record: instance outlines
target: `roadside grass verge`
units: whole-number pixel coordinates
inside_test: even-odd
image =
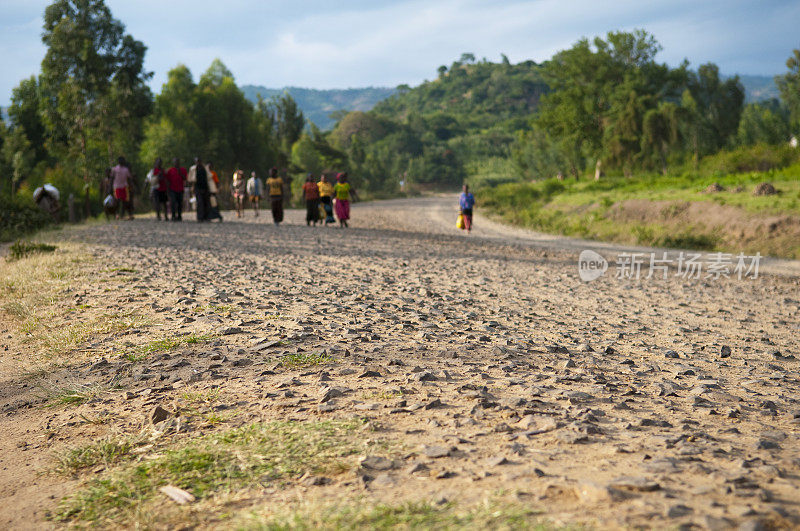
[[[161,527],[181,518],[180,511],[176,514],[158,489],[163,486],[172,485],[190,492],[199,502],[212,501],[217,496],[224,496],[243,489],[262,487],[295,479],[306,473],[336,475],[357,466],[357,455],[364,451],[366,443],[358,436],[363,420],[330,420],[326,421],[280,421],[256,424],[217,432],[120,465],[99,478],[89,480],[85,486],[61,502],[55,518],[63,522],[101,526],[123,525],[127,527],[150,526],[156,520]],[[82,465],[88,462],[97,462],[98,455],[115,459],[123,455],[126,447],[112,446],[104,450],[96,448],[69,458],[66,466]]]
[[[537,511],[518,505],[488,502],[470,507],[462,507],[454,503],[434,504],[426,502],[411,502],[392,504],[353,503],[347,504],[332,504],[322,505],[310,503],[288,512],[278,512],[268,509],[253,511],[239,522],[238,528],[248,530],[276,531],[289,529],[302,530],[376,529],[380,530],[399,529],[449,530],[454,529],[480,530],[487,529],[522,530],[547,530],[555,528],[542,520]]]
[[[104,336],[152,324],[151,319],[134,310],[116,309],[100,309],[73,299],[76,287],[103,281],[110,272],[104,269],[98,276],[97,260],[78,243],[60,242],[52,252],[18,252],[19,258],[0,262],[0,311],[7,317],[18,341],[37,354],[30,358],[33,363],[57,364],[78,359],[82,356],[99,354],[95,346],[85,344],[97,336]],[[49,249],[52,237],[45,234],[41,236],[45,243],[29,244],[38,250],[40,245]]]
[[[577,181],[568,178],[563,181],[552,179],[530,183],[510,183],[480,190],[477,195],[482,206],[503,221],[544,232],[583,238],[660,247],[685,248],[708,251],[757,252],[785,257],[800,257],[800,247],[795,236],[800,230],[789,221],[800,219],[800,163],[782,168],[759,172],[725,174],[719,173],[684,173],[676,175],[645,174],[632,177],[610,176],[597,181],[584,179]],[[707,204],[735,209],[724,212],[724,218],[705,217],[706,207],[688,207]],[[770,182],[778,191],[776,195],[754,196],[753,189],[760,182]],[[712,193],[705,193],[710,184],[719,184],[724,190]],[[767,216],[790,217],[777,224]]]

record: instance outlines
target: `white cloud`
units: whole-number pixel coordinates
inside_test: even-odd
[[[221,58],[235,74],[239,83],[261,84],[273,87],[294,85],[324,88],[372,85],[392,86],[402,83],[415,84],[434,77],[439,64],[449,64],[464,51],[496,61],[503,52],[513,61],[544,60],[584,36],[604,35],[609,30],[643,28],[654,34],[665,48],[660,58],[676,66],[685,57],[695,65],[709,61],[717,62],[724,73],[779,73],[792,48],[800,45],[794,25],[800,18],[800,3],[787,0],[754,4],[745,0],[675,0],[598,2],[594,0],[442,0],[348,1],[300,0],[202,0],[106,0],[116,17],[125,23],[129,32],[149,46],[146,67],[156,73],[153,84],[158,91],[170,68],[183,62],[198,76],[216,56]],[[0,0],[0,50],[4,75],[0,82],[0,102],[9,100],[11,89],[21,78],[36,72],[44,52],[40,39],[41,16],[48,1]]]

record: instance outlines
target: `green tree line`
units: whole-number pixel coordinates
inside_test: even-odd
[[[173,67],[157,96],[147,87],[152,75],[143,68],[146,46],[127,33],[102,0],[56,0],[45,9],[42,38],[47,50],[39,75],[21,81],[13,91],[8,124],[0,123],[0,198],[30,195],[31,189],[47,181],[96,205],[98,182],[118,155],[126,155],[140,180],[156,157],[187,161],[197,155],[212,161],[226,179],[236,167],[263,173],[277,165],[299,181],[305,173],[348,171],[355,185],[369,197],[398,193],[402,182],[411,190],[435,187],[455,187],[465,181],[482,184],[612,172],[628,175],[680,167],[697,167],[703,158],[742,146],[783,144],[800,129],[800,51],[795,50],[787,62],[788,72],[775,78],[782,99],[744,105],[744,89],[736,76],[725,80],[711,62],[692,69],[687,62],[673,68],[656,60],[661,45],[645,31],[611,32],[602,38],[582,39],[541,64],[528,60],[513,65],[504,55],[498,63],[466,53],[450,65],[438,67],[436,77],[413,88],[401,84],[396,93],[368,112],[336,112],[333,130],[322,131],[307,120],[288,93],[252,103],[246,99],[228,68],[217,58],[197,80],[185,65]]]

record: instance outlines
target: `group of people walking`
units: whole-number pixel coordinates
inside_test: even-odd
[[[161,158],[156,159],[153,168],[148,172],[147,181],[150,187],[150,197],[157,215],[157,219],[166,221],[182,221],[184,210],[194,202],[198,222],[207,222],[217,219],[221,222],[223,219],[220,213],[217,196],[220,188],[220,178],[214,167],[212,162],[203,162],[200,157],[196,157],[193,164],[188,170],[181,165],[179,158],[174,158],[170,168],[164,170]],[[188,189],[189,197],[185,197]]]
[[[321,174],[317,183],[312,173],[307,174],[306,180],[302,188],[303,198],[306,208],[306,224],[315,226],[319,223],[327,225],[333,223],[338,219],[341,226],[347,227],[350,216],[350,197],[358,198],[357,194],[348,181],[347,172],[336,174],[336,184],[331,184],[325,174]],[[242,218],[246,201],[251,202],[256,218],[259,214],[259,203],[267,191],[274,224],[280,224],[283,220],[283,207],[284,197],[288,191],[288,185],[278,173],[276,168],[271,168],[265,187],[254,171],[245,183],[243,170],[238,170],[233,174],[231,186],[237,217]]]
[[[174,158],[171,167],[165,169],[161,158],[157,158],[145,181],[150,187],[150,198],[158,220],[182,221],[184,211],[194,205],[198,222],[204,222],[223,219],[220,213],[218,196],[221,189],[220,179],[211,162],[204,162],[197,156],[189,170],[181,166],[179,158]],[[325,174],[321,174],[317,183],[312,174],[308,174],[302,190],[305,204],[307,225],[330,224],[338,221],[342,227],[347,227],[350,216],[350,199],[359,197],[348,181],[348,176],[345,172],[336,174],[336,183],[331,183]],[[230,185],[237,217],[241,219],[247,201],[249,201],[257,218],[261,200],[267,197],[275,225],[283,223],[284,215],[283,209],[285,196],[289,193],[289,185],[279,174],[277,168],[272,167],[264,184],[255,171],[251,172],[249,179],[245,180],[243,170],[238,169],[233,173]],[[133,219],[134,179],[129,165],[124,157],[119,157],[117,166],[108,169],[102,187],[106,216],[111,217]]]
[[[194,203],[198,222],[207,222],[216,219],[222,222],[217,195],[220,190],[220,179],[211,162],[204,162],[197,156],[189,170],[181,166],[179,158],[174,158],[170,168],[164,170],[162,160],[158,158],[147,175],[147,182],[150,187],[150,196],[158,220],[182,221],[183,212],[189,204]],[[348,227],[351,196],[358,200],[358,194],[348,181],[348,173],[336,173],[336,183],[331,183],[325,174],[321,174],[318,182],[310,172],[302,188],[303,198],[306,208],[306,224],[310,225],[339,223],[343,227]],[[241,219],[247,199],[252,205],[255,216],[259,216],[259,203],[267,191],[274,224],[279,225],[284,219],[283,204],[288,187],[274,166],[270,171],[265,186],[254,170],[245,182],[243,170],[238,169],[232,174],[231,187],[237,217]],[[108,169],[102,187],[106,215],[121,219],[127,213],[129,219],[133,219],[133,197],[134,181],[130,166],[124,157],[119,157],[117,166]],[[459,227],[471,232],[472,224],[472,215],[475,199],[466,184],[459,198]],[[187,202],[185,194],[188,189],[190,198]]]

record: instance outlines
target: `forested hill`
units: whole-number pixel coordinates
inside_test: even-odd
[[[459,61],[454,62],[450,67],[442,66],[438,68],[438,79],[427,81],[412,89],[406,86],[398,86],[398,93],[375,106],[374,113],[395,119],[405,119],[411,112],[427,116],[446,114],[458,119],[461,126],[469,128],[486,128],[506,120],[524,120],[535,111],[541,97],[548,88],[542,78],[539,66],[533,60],[511,65],[505,56],[500,64],[484,61],[476,62],[472,54],[464,54]]]
[[[336,120],[329,115],[337,111],[369,111],[379,102],[389,97],[395,93],[395,89],[383,87],[374,87],[343,89],[332,89],[328,90],[293,87],[287,87],[282,89],[268,88],[261,86],[245,85],[240,88],[247,99],[256,104],[259,93],[264,100],[288,92],[296,102],[306,118],[323,130],[328,130],[333,126]]]

